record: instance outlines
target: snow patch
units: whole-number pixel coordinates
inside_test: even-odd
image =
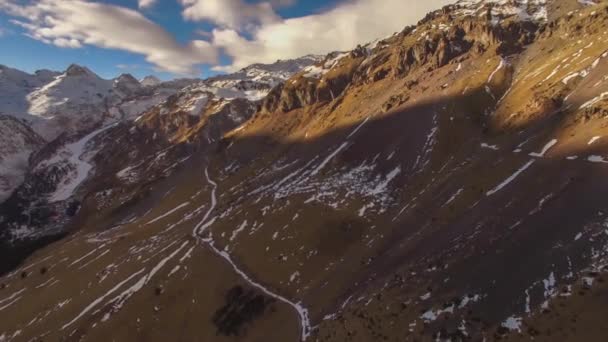
[[[534,152],[529,154],[530,156],[534,157],[543,158],[548,151],[555,145],[556,145],[558,141],[557,139],[553,139],[547,143],[543,148],[541,152],[539,153]]]
[[[522,319],[519,317],[511,316],[501,323],[501,326],[511,331],[514,331],[521,332],[522,323]]]
[[[600,136],[595,136],[591,138],[587,145],[591,145],[597,141],[602,137]]]
[[[67,177],[63,178],[59,183],[56,190],[49,197],[49,201],[52,203],[66,200],[72,197],[77,188],[88,176],[93,167],[85,157],[86,149],[89,142],[102,133],[116,125],[112,124],[92,132],[81,139],[65,146],[54,156],[38,165],[36,169],[46,167],[50,167],[54,165],[68,165],[71,169]]]
[[[524,165],[501,183],[491,190],[486,193],[487,196],[490,196],[494,194],[502,189],[509,184],[514,180],[522,173],[530,167],[534,162],[534,160],[530,160]]]

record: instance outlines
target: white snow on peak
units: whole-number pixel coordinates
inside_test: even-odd
[[[309,67],[322,60],[323,56],[312,55],[308,55],[300,58],[288,60],[280,60],[271,64],[255,64],[245,68],[233,74],[221,75],[208,79],[204,83],[207,88],[217,96],[227,98],[246,98],[252,101],[260,100],[268,94],[272,88],[287,80],[297,73]]]
[[[547,21],[548,15],[546,6],[547,0],[460,0],[455,4],[460,7],[457,13],[464,15],[476,16],[480,17],[486,15],[489,7],[491,8],[490,13],[492,17],[492,23],[497,24],[503,19],[511,17],[516,17],[520,20],[525,21]]]
[[[63,74],[58,76],[51,82],[29,94],[27,98],[30,104],[28,111],[29,114],[41,116],[52,116],[73,106],[85,104],[96,104],[102,102],[104,97],[112,87],[112,82],[100,78],[87,69],[72,66]]]
[[[9,115],[27,121],[35,131],[47,140],[52,140],[64,131],[75,131],[85,128],[90,128],[101,120],[103,112],[98,109],[103,107],[103,101],[112,88],[112,81],[104,80],[100,78],[88,69],[80,66],[72,65],[64,73],[57,73],[46,70],[38,71],[34,74],[30,74],[6,67],[0,66],[0,113]]]
[[[154,107],[163,103],[171,96],[183,90],[200,90],[228,100],[242,97],[251,101],[259,101],[268,94],[272,88],[306,67],[318,62],[322,57],[312,55],[296,59],[281,61],[271,64],[255,64],[230,75],[220,75],[206,80],[194,79],[180,79],[164,82],[153,76],[146,77],[140,82],[128,73],[111,80],[103,79],[87,68],[73,64],[65,71],[61,73],[43,70],[30,74],[0,65],[0,113],[23,119],[41,136],[48,141],[53,140],[63,133],[76,133],[93,129],[100,125],[106,125],[117,121],[134,119]],[[189,111],[196,114],[206,103],[200,96],[194,103],[188,105]]]
[[[27,94],[44,85],[52,81],[58,74],[47,71],[40,71],[33,75],[14,69],[0,65],[0,114],[5,114],[13,116],[17,116],[27,111],[29,104],[26,98]]]
[[[303,76],[306,78],[314,78],[319,79],[337,65],[338,65],[341,60],[350,54],[346,52],[341,52],[339,53],[333,53],[327,56],[327,57],[323,63],[312,65],[308,67],[303,70],[304,72]]]
[[[132,75],[124,74],[113,80],[104,80],[85,67],[72,64],[67,70],[61,73],[43,70],[30,74],[0,65],[0,114],[5,114],[24,120],[40,135],[49,142],[63,133],[74,133],[90,130],[99,125],[109,116],[110,122],[133,117],[161,102],[192,82],[181,80],[167,82],[161,86],[150,89],[143,86]]]

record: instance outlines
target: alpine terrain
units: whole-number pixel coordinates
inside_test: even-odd
[[[41,71],[31,74],[0,66],[0,333],[0,341],[596,341],[608,341],[608,183],[603,181],[608,174],[608,1],[593,0],[461,0],[429,14],[416,25],[353,50],[250,66],[238,72],[206,79],[179,79],[165,83],[152,76],[139,80],[128,74],[107,81],[86,67],[71,65],[65,72]]]

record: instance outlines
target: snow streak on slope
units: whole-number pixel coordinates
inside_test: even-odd
[[[541,158],[545,156],[545,155],[553,146],[557,144],[558,140],[557,139],[553,139],[547,143],[539,153],[534,152],[529,154],[529,155],[533,157],[537,157]]]
[[[330,163],[341,153],[351,147],[355,143],[349,140],[362,129],[369,119],[365,119],[347,135],[346,139],[335,148],[318,163],[320,156],[316,156],[302,166],[281,176],[281,172],[298,163],[297,161],[284,165],[279,161],[269,169],[263,170],[251,186],[256,188],[252,190],[246,190],[246,193],[239,193],[239,187],[235,188],[234,196],[250,196],[255,195],[259,198],[272,198],[276,202],[269,209],[280,207],[276,200],[288,198],[299,195],[307,195],[304,204],[321,203],[333,208],[343,208],[356,199],[363,201],[363,206],[357,208],[360,217],[372,213],[382,213],[386,211],[394,199],[393,192],[389,186],[402,172],[402,167],[398,162],[387,171],[380,167],[378,156],[364,160],[360,164],[341,168],[329,167]],[[260,186],[260,180],[264,180],[267,182]],[[425,146],[425,152],[432,148]]]
[[[66,166],[70,168],[68,175],[61,180],[56,189],[49,197],[50,202],[55,202],[67,200],[71,197],[76,189],[88,176],[93,167],[89,162],[85,156],[88,143],[97,136],[116,125],[108,125],[89,134],[76,142],[66,145],[54,156],[38,165],[37,169],[48,167],[55,165]]]
[[[152,278],[157,273],[165,266],[167,262],[175,257],[182,250],[190,243],[186,241],[181,244],[181,246],[171,253],[171,254],[164,258],[147,273],[134,284],[130,287],[125,290],[119,295],[109,301],[113,306],[112,311],[115,312],[121,309],[126,301],[130,298],[136,293],[140,291]]]
[[[493,189],[487,192],[486,195],[489,196],[494,194],[502,189],[509,184],[514,180],[534,163],[534,160],[530,160],[524,165],[501,183],[498,185]]]
[[[98,298],[86,307],[73,319],[62,326],[61,329],[62,331],[74,323],[81,318],[99,304],[107,297],[118,290],[118,289],[144,271],[144,269],[142,269],[130,276],[115,286],[103,295]]]
[[[324,160],[315,168],[311,174],[311,176],[316,176],[333,158],[348,146],[349,142],[347,141],[343,143],[336,149]]]
[[[182,208],[187,206],[191,203],[190,202],[186,202],[182,204],[169,211],[146,223],[146,225],[150,225],[151,224],[161,220],[167,217],[176,212]]]

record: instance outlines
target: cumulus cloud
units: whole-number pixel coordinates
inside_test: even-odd
[[[147,8],[151,7],[156,4],[157,0],[138,0],[138,4],[139,8]]]
[[[72,48],[78,48],[82,47],[82,46],[79,40],[76,39],[58,38],[53,41],[54,42],[52,43],[59,47]]]
[[[226,28],[241,30],[246,30],[251,29],[256,25],[262,25],[280,21],[281,19],[274,11],[271,2],[262,2],[253,4],[245,2],[244,0],[179,0],[184,7],[183,14],[184,18],[194,21],[207,21]],[[278,3],[285,4],[283,0]]]
[[[171,34],[136,11],[122,7],[80,0],[40,0],[23,5],[12,0],[0,0],[0,9],[19,19],[11,21],[26,30],[28,36],[48,44],[53,44],[60,47],[78,48],[85,44],[106,48],[124,50],[145,56],[146,60],[161,70],[181,74],[197,74],[196,64],[217,64],[218,57],[217,48],[202,40],[193,40],[186,44],[179,44]]]
[[[267,12],[262,14],[254,11],[248,12],[253,14],[244,17],[239,11],[239,6],[245,4],[244,0],[181,0],[186,6],[183,13],[185,18],[210,21],[220,26],[213,31],[212,43],[234,59],[231,65],[215,67],[217,71],[232,71],[254,63],[270,63],[278,59],[295,58],[308,54],[324,54],[332,51],[352,49],[358,44],[367,42],[390,35],[417,21],[430,11],[452,2],[454,0],[428,0],[424,1],[412,0],[384,0],[380,3],[376,0],[356,0],[343,3],[323,13],[289,19],[277,19],[270,2],[257,4],[264,7]],[[217,2],[232,5],[222,7],[222,13],[210,14],[201,10]],[[247,36],[241,31],[244,24],[247,29]],[[251,28],[253,18],[259,24]],[[197,7],[202,11],[193,11]]]
[[[317,14],[287,19],[281,18],[277,13],[278,8],[292,5],[298,0],[266,0],[254,2],[247,0],[176,0],[176,7],[181,5],[183,20],[211,23],[213,27],[212,32],[194,31],[198,37],[185,44],[178,43],[174,36],[136,10],[89,0],[0,0],[0,10],[12,16],[12,23],[24,29],[24,34],[34,39],[63,48],[79,48],[86,45],[121,50],[143,55],[145,59],[159,70],[180,74],[197,74],[196,66],[203,64],[210,65],[219,71],[233,71],[254,63],[270,63],[280,59],[295,58],[308,54],[324,54],[332,51],[352,49],[357,45],[390,35],[406,26],[414,23],[428,12],[456,0],[344,0],[334,7]],[[138,0],[139,8],[146,8],[154,5],[159,0]],[[230,65],[218,65],[220,52],[232,59]]]

